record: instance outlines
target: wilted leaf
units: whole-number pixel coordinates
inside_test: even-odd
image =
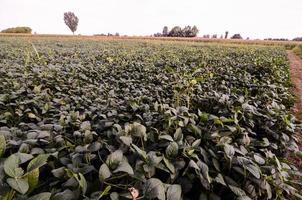
[[[132,143],[132,138],[129,136],[120,136],[120,140],[125,144],[128,146],[130,146]]]
[[[126,132],[130,132],[132,136],[133,135],[135,137],[140,137],[144,139],[146,142],[147,140],[146,127],[143,125],[139,123],[135,122],[132,124],[128,126],[130,127],[126,128]]]
[[[28,113],[28,117],[34,119],[36,118],[36,115],[33,113]]]
[[[230,159],[232,159],[235,153],[235,151],[233,147],[234,146],[228,145],[230,144],[226,144],[224,145],[224,149],[226,156]]]
[[[91,125],[89,121],[86,121],[82,122],[82,123],[80,127],[81,131],[86,132],[84,131],[91,130]]]

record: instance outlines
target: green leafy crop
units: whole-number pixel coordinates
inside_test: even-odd
[[[138,199],[203,199],[207,200],[222,199],[274,199],[299,198],[296,186],[300,184],[292,178],[302,176],[300,172],[285,159],[286,152],[293,151],[297,157],[302,157],[296,144],[294,134],[300,127],[296,119],[289,111],[293,103],[293,97],[290,92],[291,86],[285,49],[277,47],[222,45],[207,45],[200,43],[111,40],[99,42],[44,39],[33,39],[31,44],[24,39],[7,37],[0,40],[0,197],[7,200],[14,199],[72,200],[81,199],[132,199],[128,189],[134,186],[139,192]]]

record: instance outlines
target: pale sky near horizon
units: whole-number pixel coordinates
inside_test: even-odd
[[[302,37],[302,0],[191,0],[102,0],[0,0],[0,30],[11,27],[20,26],[28,26],[32,28],[34,32],[46,34],[71,34],[69,28],[64,24],[63,17],[63,13],[67,11],[72,11],[78,16],[79,20],[78,30],[76,34],[88,35],[104,33],[113,33],[118,32],[122,35],[151,35],[157,32],[161,32],[163,27],[166,25],[170,28],[176,25],[182,26],[189,25],[196,25],[200,31],[199,36],[206,34],[218,34],[218,36],[228,31],[230,35],[236,33],[240,33],[244,38],[249,37],[253,39],[261,39],[270,37],[275,38],[287,38]]]

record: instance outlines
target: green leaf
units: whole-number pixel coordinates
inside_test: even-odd
[[[145,196],[147,199],[151,199],[158,198],[160,200],[165,200],[165,188],[163,184],[159,179],[155,178],[151,178],[146,181],[143,187],[143,191]]]
[[[78,181],[80,186],[82,188],[82,192],[84,196],[87,190],[87,183],[85,178],[82,173],[79,173],[79,177]]]
[[[9,192],[7,192],[2,200],[13,200],[13,195],[14,197],[15,192],[12,188]]]
[[[260,179],[260,176],[261,172],[258,166],[251,160],[247,158],[243,157],[237,157],[238,163],[241,165],[246,169],[258,179]]]
[[[108,195],[110,190],[111,190],[111,186],[110,185],[106,187],[104,191],[100,194],[99,199],[101,199],[101,197]]]
[[[132,146],[141,157],[146,160],[147,158],[147,153],[139,148],[139,147],[133,144],[131,144]]]
[[[200,144],[201,143],[201,139],[199,139],[197,140],[192,143],[192,147],[193,147],[197,148]]]
[[[173,142],[174,141],[172,137],[170,135],[164,134],[165,135],[160,135],[158,139],[161,140],[167,140],[171,142]]]
[[[29,186],[29,190],[30,192],[34,190],[38,184],[39,180],[39,169],[37,169],[39,168],[35,169],[31,171],[28,173],[27,174],[27,178]]]
[[[105,179],[106,179],[110,177],[112,175],[109,168],[108,167],[105,163],[103,163],[100,168],[99,171],[99,178],[102,183]]]
[[[301,151],[297,151],[295,154],[298,158],[302,159],[302,152]]]
[[[129,174],[129,175],[133,175],[134,173],[133,169],[132,168],[126,159],[124,157],[124,159],[119,165],[113,172],[115,173],[120,172],[125,172]]]
[[[9,178],[8,177],[7,182],[10,186],[11,187],[15,190],[22,194],[24,194],[28,191],[29,187],[29,185],[27,179],[23,178]]]
[[[237,131],[237,128],[233,126],[225,126],[233,133]]]
[[[229,187],[234,194],[239,197],[246,196],[246,195],[245,191],[240,188],[235,186],[229,185]]]
[[[261,165],[265,164],[265,161],[260,155],[254,154],[254,158],[257,163]]]
[[[51,200],[72,200],[76,199],[75,193],[72,191],[68,189],[67,189],[62,192],[58,193],[53,196]]]
[[[227,186],[227,185],[224,180],[223,176],[220,174],[218,174],[214,180],[216,182],[221,184],[225,186]]]
[[[116,151],[110,154],[107,158],[106,162],[107,166],[111,169],[116,169],[121,162],[122,162],[123,158],[123,152],[120,150],[116,150]]]
[[[4,161],[4,170],[7,175],[11,177],[19,177],[23,175],[23,173],[19,173],[22,171],[18,170],[18,169],[20,161],[19,157],[15,154],[14,154],[10,156]]]
[[[20,163],[18,164],[22,164],[32,159],[33,157],[33,155],[25,153],[21,153],[19,152],[15,154],[19,157]]]
[[[110,200],[119,200],[119,194],[116,192],[112,192],[110,195]]]
[[[261,172],[258,166],[250,164],[248,164],[247,166],[246,164],[246,169],[258,179],[260,179],[261,173]]]
[[[48,154],[41,154],[37,156],[37,157],[30,161],[30,162],[27,167],[27,171],[29,172],[36,169],[41,167],[47,163],[47,160],[49,156]]]
[[[174,139],[175,141],[179,141],[183,139],[182,129],[181,128],[177,128],[174,134]],[[173,141],[174,140],[170,141],[173,142]]]
[[[175,142],[171,142],[173,143],[170,143],[166,149],[165,154],[166,152],[167,157],[169,157],[169,158],[177,156],[178,152],[178,144]]]
[[[190,124],[190,127],[193,133],[194,133],[198,136],[201,136],[201,129],[197,126],[193,124]]]
[[[6,141],[4,135],[0,135],[0,158],[1,158],[5,151],[6,147]]]
[[[200,112],[198,109],[198,114],[200,118],[200,121],[203,122],[207,122],[209,119],[209,114],[204,112]]]
[[[59,178],[60,178],[64,176],[66,171],[65,172],[65,167],[59,167],[61,168],[54,169],[51,171],[54,177]]]
[[[200,177],[201,182],[203,186],[207,189],[210,187],[211,179],[209,175],[209,169],[207,165],[203,162],[202,161],[198,161],[197,164],[199,167],[201,172]]]
[[[236,199],[239,200],[252,200],[250,197],[246,196],[240,196]]]
[[[200,169],[196,162],[194,160],[190,160],[189,165],[188,163],[188,168],[193,168],[199,171],[200,171]]]
[[[180,200],[182,199],[181,194],[182,196],[182,189],[180,185],[176,184],[172,185],[170,185],[167,190],[167,200]]]
[[[50,200],[51,194],[50,192],[42,192],[44,193],[40,193],[29,198],[28,200]]]
[[[167,159],[164,157],[163,159],[166,166],[172,174],[175,174],[175,168],[173,164]]]
[[[161,161],[162,160],[162,156],[157,156],[156,153],[157,152],[151,151],[149,152],[148,152],[147,156],[148,164],[152,166],[158,165]]]

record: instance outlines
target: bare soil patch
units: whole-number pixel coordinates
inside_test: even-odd
[[[290,62],[290,70],[292,81],[294,85],[293,91],[294,91],[296,98],[296,102],[292,110],[295,116],[301,121],[302,121],[302,60],[296,55],[291,51],[288,51],[288,58]],[[293,155],[290,159],[296,166],[302,169],[302,160],[294,156]],[[300,150],[302,150],[302,133],[300,132],[301,133],[297,133],[298,143]]]

